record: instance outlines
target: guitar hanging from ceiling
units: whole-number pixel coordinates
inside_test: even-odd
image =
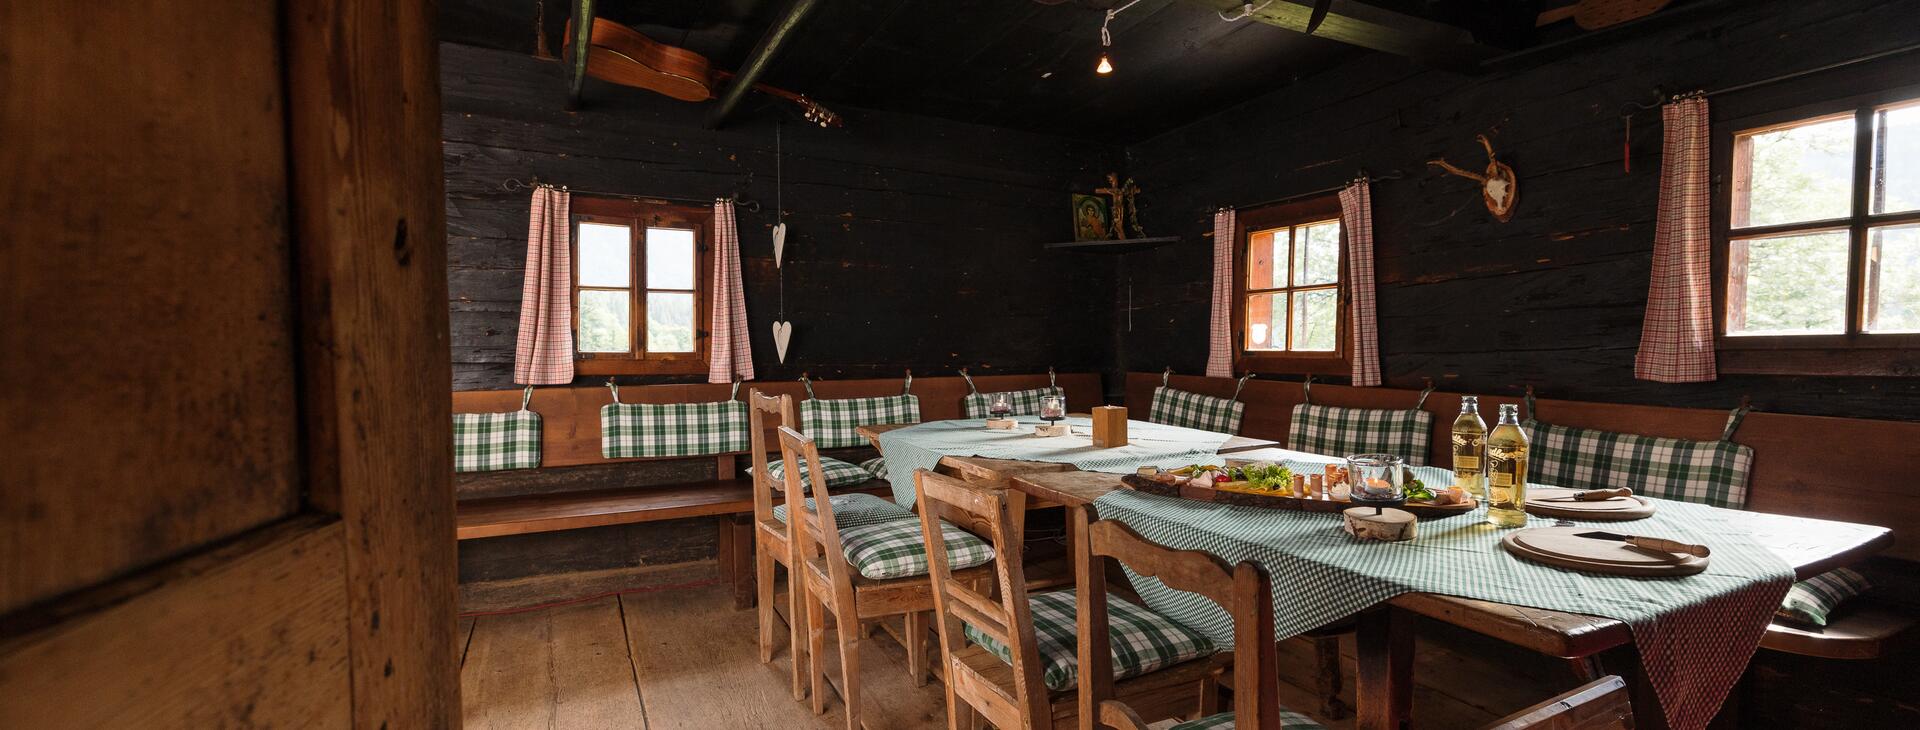
[[[624,25],[600,17],[592,20],[586,68],[586,75],[616,84],[645,89],[682,101],[703,102],[714,98],[715,83],[732,80],[733,72],[714,68],[706,57],[691,50],[658,42]],[[842,127],[840,116],[806,96],[761,83],[754,83],[752,89],[798,105],[805,119],[822,127]],[[568,21],[567,36],[573,35],[573,20]],[[571,63],[573,50],[568,46],[566,63]]]

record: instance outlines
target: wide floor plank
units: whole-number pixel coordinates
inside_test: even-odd
[[[606,599],[520,614],[477,618],[462,674],[463,715],[468,729],[647,727],[631,668],[618,599]]]

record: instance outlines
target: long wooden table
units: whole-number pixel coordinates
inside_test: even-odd
[[[1471,630],[1541,653],[1583,662],[1595,668],[1603,661],[1610,671],[1628,676],[1634,687],[1636,718],[1641,728],[1665,728],[1665,720],[1633,654],[1633,636],[1627,624],[1613,619],[1429,593],[1407,593],[1388,600],[1384,606],[1357,617],[1358,670],[1356,680],[1357,727],[1363,730],[1398,730],[1409,723],[1414,649],[1413,616],[1424,616]],[[1861,561],[1893,543],[1889,528],[1751,512],[1755,520],[1755,539],[1793,567],[1798,580]],[[1100,497],[1122,487],[1119,474],[1078,471],[1072,465],[946,455],[940,462],[940,470],[965,475],[974,481],[1003,484],[1045,504],[1059,504],[1071,510],[1084,510]],[[1245,438],[1245,443],[1228,442],[1238,454],[1278,445]],[[869,426],[859,430],[879,448],[878,434],[904,426]]]

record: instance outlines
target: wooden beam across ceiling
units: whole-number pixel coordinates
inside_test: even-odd
[[[1435,66],[1463,72],[1477,71],[1479,62],[1505,53],[1509,50],[1480,43],[1467,29],[1351,0],[1333,0],[1312,35],[1361,47],[1411,58]],[[1273,0],[1263,6],[1256,1],[1248,19],[1304,34],[1314,22],[1315,4],[1312,0]],[[1220,12],[1230,17],[1242,12],[1246,0],[1184,0]]]
[[[576,6],[565,56],[568,76],[568,94],[566,108],[570,110],[579,110],[588,67],[594,12],[593,0],[576,0]]]
[[[707,125],[709,129],[718,129],[730,116],[744,97],[763,76],[783,46],[790,40],[801,23],[818,4],[818,0],[794,0],[786,12],[765,34],[756,45],[744,66],[723,91],[717,106],[708,118]]]

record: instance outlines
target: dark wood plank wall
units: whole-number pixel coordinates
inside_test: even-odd
[[[720,132],[701,127],[706,107],[590,81],[583,111],[563,112],[564,84],[558,63],[509,52],[442,44],[442,69],[454,389],[510,388],[527,227],[528,191],[503,191],[502,180],[535,178],[591,190],[702,197],[738,193],[765,206],[760,213],[738,210],[744,272],[756,365],[761,379],[793,378],[808,370],[817,378],[898,377],[906,367],[928,376],[971,365],[975,373],[1100,370],[1110,357],[1110,259],[1041,251],[1040,243],[1070,238],[1069,190],[1092,188],[1104,173],[1121,165],[1116,147],[918,117],[835,108],[849,118],[846,128],[821,130],[751,98],[748,112]],[[785,117],[786,311],[796,330],[786,366],[776,364],[770,332],[780,297],[768,231],[776,219],[774,120]]]
[[[1146,190],[1144,212],[1189,236],[1182,244],[1125,257],[1120,277],[1133,282],[1131,313],[1123,294],[1116,298],[1119,370],[1201,372],[1204,366],[1211,268],[1208,212],[1220,205],[1237,205],[1338,185],[1361,170],[1407,177],[1375,183],[1374,210],[1382,363],[1389,384],[1416,388],[1426,376],[1455,392],[1510,393],[1531,383],[1547,398],[1728,408],[1749,393],[1762,411],[1901,419],[1920,419],[1920,379],[1727,376],[1712,384],[1664,385],[1631,378],[1648,283],[1661,148],[1658,110],[1634,117],[1631,172],[1622,171],[1623,102],[1651,102],[1656,86],[1672,91],[1729,86],[1920,41],[1913,2],[1840,0],[1818,3],[1772,2],[1728,3],[1640,37],[1630,31],[1565,60],[1472,78],[1421,68],[1405,60],[1375,55],[1276,90],[1234,109],[1128,148],[1129,170]],[[1920,63],[1910,54],[1713,99],[1714,115],[1724,119],[1920,82]],[[1485,165],[1477,134],[1486,133],[1520,178],[1518,210],[1509,224],[1492,221],[1471,182],[1429,169],[1424,161],[1440,156],[1473,170]]]

